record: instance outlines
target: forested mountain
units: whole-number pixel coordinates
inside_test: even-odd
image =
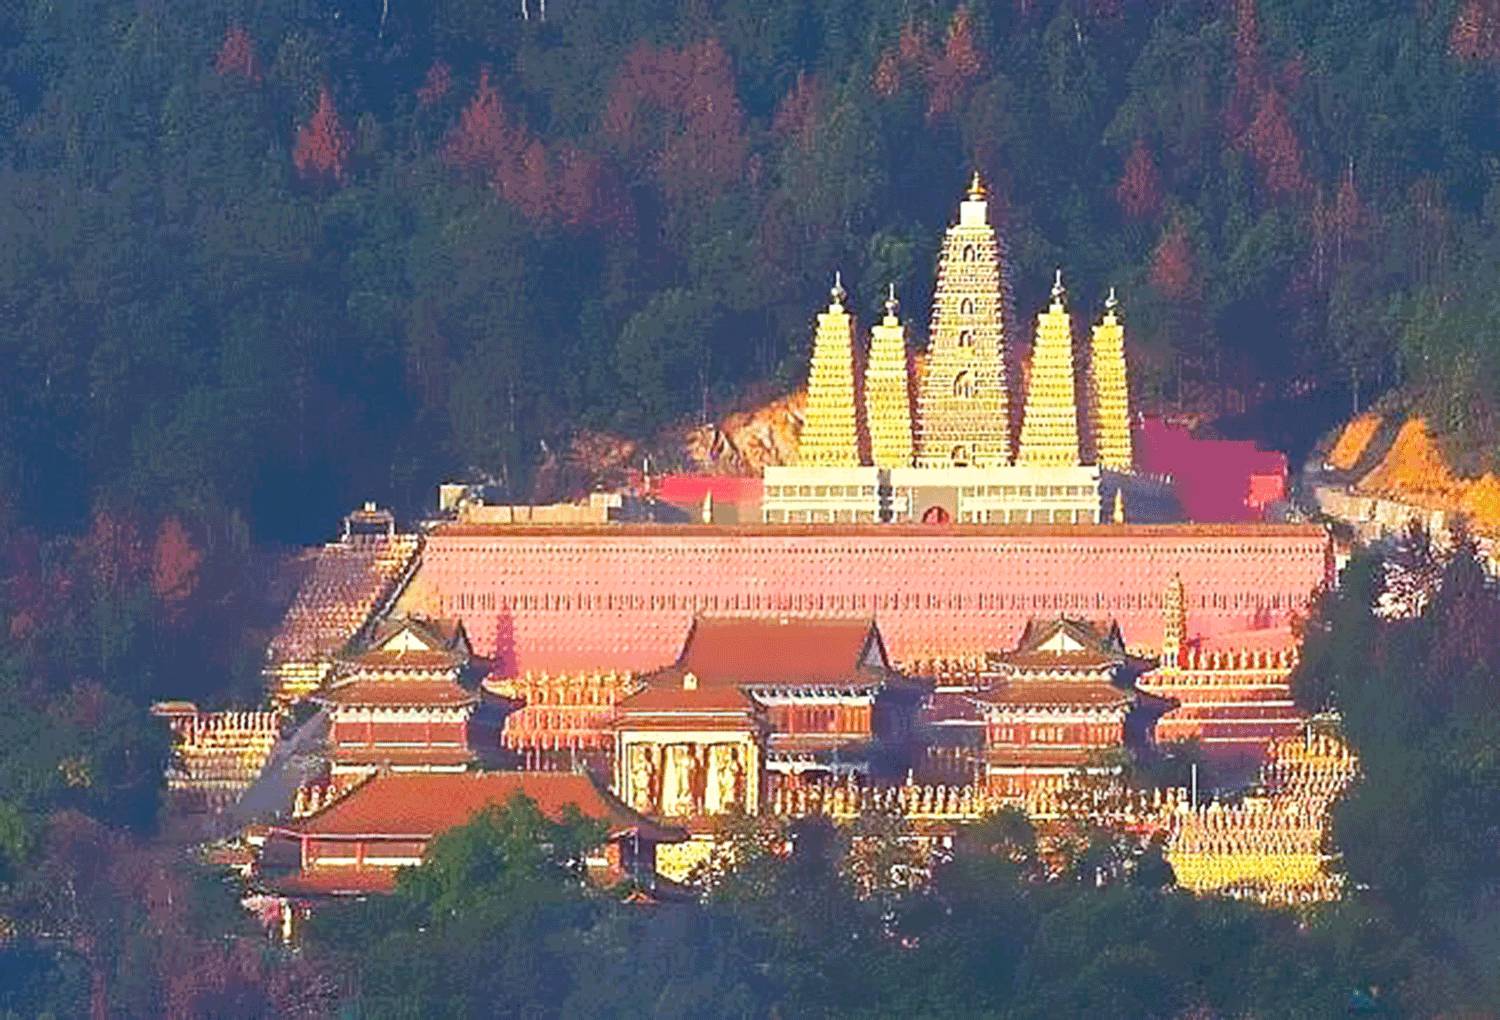
[[[938,0],[508,0],[49,1],[0,7],[0,487],[23,522],[77,530],[94,504],[221,522],[238,514],[259,538],[309,540],[361,495],[415,507],[440,476],[492,476],[523,496],[536,461],[579,426],[642,434],[670,419],[720,413],[758,382],[794,384],[804,366],[809,321],[837,267],[868,316],[893,279],[921,333],[937,241],[973,166],[991,182],[1026,316],[1063,264],[1078,313],[1093,315],[1107,284],[1121,287],[1146,399],[1222,406],[1335,381],[1357,401],[1398,380],[1411,385],[1442,428],[1484,448],[1497,432],[1495,302],[1500,4],[1492,0],[1020,0],[968,5]]]

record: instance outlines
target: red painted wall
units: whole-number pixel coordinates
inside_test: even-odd
[[[1128,644],[1153,647],[1161,636],[1163,591],[1174,572],[1182,576],[1195,636],[1283,624],[1325,579],[1331,561],[1326,536],[1319,528],[1265,526],[1103,526],[1074,528],[873,526],[862,528],[611,527],[592,529],[442,527],[428,537],[417,582],[434,598],[430,610],[462,619],[479,655],[496,658],[498,671],[616,668],[646,670],[673,662],[695,614],[732,613],[874,615],[894,659],[967,654],[1012,647],[1028,617],[1061,613],[1118,618]]]

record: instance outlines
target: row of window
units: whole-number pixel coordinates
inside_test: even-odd
[[[853,593],[800,592],[731,593],[689,592],[647,593],[634,592],[578,593],[515,593],[503,596],[493,592],[457,593],[441,597],[442,610],[456,613],[484,611],[547,612],[594,611],[710,612],[731,611],[762,612],[796,611],[819,612],[858,612],[924,610],[955,612],[1017,610],[1094,610],[1108,612],[1162,609],[1162,595],[1138,592],[998,592],[990,593],[885,591]],[[1230,595],[1218,593],[1187,601],[1196,608],[1241,611],[1290,609],[1302,604],[1283,592],[1237,592]]]
[[[866,486],[818,485],[814,486],[803,485],[799,486],[766,486],[765,499],[827,497],[855,497],[874,498],[877,494],[876,486]]]

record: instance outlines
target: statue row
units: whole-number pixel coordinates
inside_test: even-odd
[[[747,807],[746,797],[748,768],[744,749],[739,744],[723,743],[708,744],[680,743],[667,745],[641,742],[629,745],[627,753],[628,804],[643,814],[682,817],[727,813],[737,807]]]

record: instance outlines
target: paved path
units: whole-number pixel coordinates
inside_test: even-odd
[[[289,813],[298,787],[320,775],[323,767],[321,751],[327,736],[328,722],[326,711],[321,709],[288,736],[278,742],[255,783],[242,794],[238,801],[216,817],[213,823],[214,835],[221,838],[232,836],[253,822],[268,822]]]

